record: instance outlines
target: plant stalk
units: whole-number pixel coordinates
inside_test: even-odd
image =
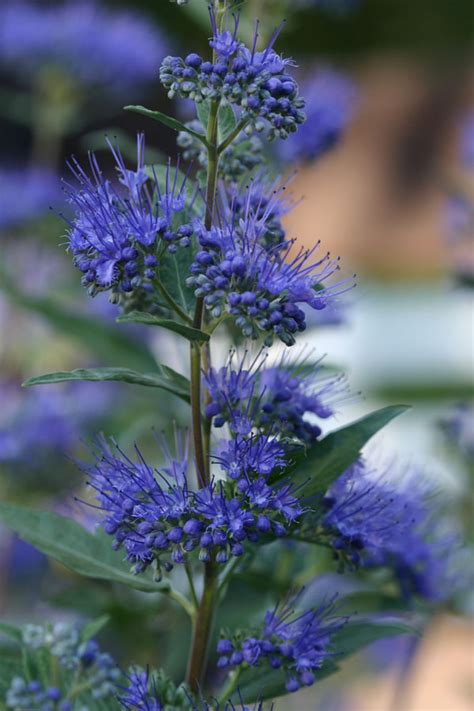
[[[202,595],[193,627],[193,634],[186,678],[187,682],[194,693],[200,693],[206,673],[208,653],[217,602],[218,571],[214,561],[210,560],[204,564],[204,582]],[[210,365],[210,351],[207,343],[204,347],[194,343],[191,347],[191,398],[193,433],[199,487],[209,485],[210,477],[209,446],[210,436],[210,423],[205,423],[205,438],[203,438],[203,430],[201,408],[201,373],[203,354],[206,370]],[[218,173],[218,117],[220,100],[211,101],[207,130],[207,147],[208,155],[205,226],[208,231],[213,224]],[[227,4],[227,0],[215,0],[216,21],[220,32],[225,18]],[[202,297],[197,299],[193,324],[195,328],[202,329],[204,313],[204,302]]]
[[[200,604],[193,629],[193,637],[191,650],[186,677],[187,682],[194,693],[199,693],[202,688],[206,671],[210,639],[211,639],[214,616],[217,598],[217,568],[214,562],[209,562],[205,564],[204,587]]]

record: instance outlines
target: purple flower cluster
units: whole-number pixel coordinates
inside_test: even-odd
[[[200,247],[190,268],[191,276],[187,281],[188,286],[193,287],[196,297],[203,297],[205,305],[213,318],[231,315],[244,336],[255,339],[263,334],[266,346],[271,344],[276,336],[287,345],[294,345],[296,333],[306,329],[305,313],[300,306],[306,305],[316,310],[324,309],[330,300],[344,291],[346,282],[325,286],[324,282],[339,270],[339,259],[332,259],[328,253],[318,259],[314,259],[319,243],[309,250],[295,248],[293,242],[284,247],[270,250],[260,243],[260,237],[266,234],[265,222],[257,219],[253,212],[249,211],[246,220],[241,220],[239,225],[223,216],[218,224],[207,230],[200,224],[195,224],[195,231]]]
[[[28,711],[73,711],[74,702],[70,700],[68,692],[72,692],[75,683],[80,689],[82,694],[87,694],[97,703],[115,696],[118,680],[122,674],[110,654],[101,652],[95,640],[81,641],[79,631],[74,627],[65,623],[57,623],[49,626],[35,625],[26,625],[22,631],[22,642],[30,652],[45,655],[49,655],[55,659],[55,665],[62,678],[68,679],[68,683],[48,687],[35,679],[26,681],[19,676],[13,678],[6,695],[6,707],[16,710],[21,709]],[[48,668],[47,659],[43,655],[43,669]]]
[[[217,649],[219,657],[218,666],[224,668],[242,665],[252,667],[266,663],[272,669],[282,669],[286,676],[286,687],[289,692],[295,692],[303,686],[311,686],[316,680],[316,673],[332,655],[331,640],[334,634],[344,626],[346,619],[334,615],[334,603],[324,604],[317,609],[296,613],[293,608],[294,600],[289,600],[286,604],[266,612],[263,629],[251,637],[238,636],[233,639],[221,639]]]
[[[72,711],[73,707],[69,701],[64,700],[61,690],[56,687],[45,687],[41,682],[36,680],[28,681],[21,677],[14,677],[7,691],[5,699],[7,709],[14,709],[14,711],[19,711],[23,709],[26,711]]]
[[[44,69],[52,66],[85,84],[94,85],[113,93],[122,93],[133,89],[139,84],[152,79],[163,54],[169,46],[159,30],[138,14],[126,11],[113,11],[92,0],[68,0],[62,4],[51,6],[40,5],[21,0],[10,3],[3,3],[0,12],[0,60],[31,81]]]
[[[263,711],[262,703],[256,703],[252,708],[243,704],[234,705],[231,701],[227,701],[222,704],[213,699],[209,705],[204,699],[196,700],[184,683],[177,687],[161,670],[155,671],[145,670],[139,667],[131,668],[127,677],[129,682],[127,687],[122,687],[123,691],[118,700],[126,711],[164,711],[168,709],[180,709],[180,711]]]
[[[10,228],[34,218],[40,217],[46,213],[51,205],[57,205],[61,200],[60,181],[54,173],[41,167],[33,169],[0,169],[0,229]]]
[[[108,142],[114,157],[120,185],[116,186],[104,178],[94,155],[90,155],[91,178],[75,160],[70,166],[80,188],[66,183],[65,192],[76,213],[68,234],[69,248],[74,257],[74,263],[83,274],[83,283],[92,295],[100,291],[110,290],[116,300],[128,294],[144,298],[154,290],[153,283],[156,277],[160,258],[167,252],[175,252],[179,246],[189,246],[193,230],[186,220],[186,177],[180,180],[178,168],[173,172],[169,163],[162,183],[154,170],[148,175],[144,166],[144,137],[140,133],[137,138],[137,170],[127,170],[120,152]]]
[[[277,433],[280,438],[295,440],[308,444],[321,436],[321,428],[313,419],[327,419],[335,414],[334,405],[348,388],[343,376],[320,376],[318,364],[311,368],[303,362],[294,364],[287,363],[284,357],[273,367],[264,367],[266,355],[262,350],[251,363],[246,352],[239,362],[235,363],[236,354],[232,351],[226,366],[218,370],[212,369],[204,376],[209,395],[209,402],[206,408],[206,415],[213,418],[214,426],[220,427],[227,423],[232,433],[247,436],[254,428],[266,434]]]
[[[442,599],[446,593],[447,571],[446,553],[453,543],[453,536],[442,533],[440,526],[433,521],[433,508],[427,504],[427,493],[420,483],[420,476],[398,477],[400,484],[390,482],[386,475],[370,471],[365,463],[359,461],[344,473],[329,490],[323,501],[326,511],[322,519],[323,529],[343,567],[388,567],[393,571],[405,599],[415,595],[431,600]]]
[[[233,32],[226,31],[219,33],[212,13],[213,33],[210,44],[214,52],[213,61],[205,61],[197,54],[193,53],[184,58],[169,56],[164,59],[160,71],[160,78],[171,99],[176,96],[198,102],[225,99],[228,103],[237,107],[240,113],[239,119],[246,122],[247,133],[260,132],[269,126],[267,136],[270,141],[276,137],[285,139],[305,121],[304,100],[299,97],[298,86],[287,70],[294,62],[279,55],[272,48],[280,31],[275,32],[267,48],[263,51],[257,52],[258,26],[255,33],[252,49],[248,49],[237,37],[238,18]]]
[[[278,158],[284,162],[290,163],[315,160],[331,149],[339,142],[346,127],[352,117],[356,93],[353,83],[344,75],[329,69],[323,70],[317,72],[309,79],[302,84],[301,91],[305,97],[307,120],[297,133],[289,137],[288,141],[275,143],[275,152]]]
[[[274,469],[282,465],[282,450],[273,446],[273,441],[266,438],[262,445],[253,442],[259,453],[258,463],[240,458],[239,448],[225,452],[222,458],[232,475],[228,481],[213,482],[197,491],[190,490],[187,473],[188,467],[186,455],[180,452],[176,461],[167,456],[166,465],[155,473],[145,462],[137,449],[138,461],[133,463],[116,445],[110,447],[105,441],[99,442],[101,452],[96,457],[96,464],[83,468],[89,476],[88,484],[96,493],[96,497],[104,514],[103,525],[105,532],[113,536],[115,548],[123,547],[135,573],[139,573],[152,564],[159,569],[162,563],[168,571],[174,564],[184,563],[188,555],[197,550],[200,561],[210,560],[213,555],[217,563],[222,564],[228,561],[230,555],[237,557],[243,554],[245,540],[256,544],[264,534],[272,533],[278,537],[286,535],[288,528],[303,511],[292,486],[284,481],[272,487],[267,480]]]

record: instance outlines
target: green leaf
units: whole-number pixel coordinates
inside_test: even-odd
[[[124,368],[111,368],[77,369],[70,371],[62,371],[33,377],[22,383],[26,387],[47,384],[74,381],[116,381],[145,386],[159,388],[175,394],[186,402],[190,402],[190,390],[189,381],[183,376],[177,373],[170,368],[162,366],[165,376],[158,373],[142,373]]]
[[[194,312],[196,300],[193,289],[189,288],[186,284],[186,279],[190,273],[189,270],[194,258],[193,249],[179,249],[175,254],[166,253],[160,261],[159,277],[163,285],[176,302],[188,315]]]
[[[21,630],[17,627],[13,625],[6,623],[0,622],[0,633],[16,641],[21,643],[22,639],[22,634]]]
[[[110,615],[102,615],[96,619],[91,621],[84,626],[81,631],[80,637],[82,642],[85,642],[93,638],[101,631],[103,627],[107,625],[110,620]]]
[[[219,143],[225,140],[230,133],[237,127],[237,121],[234,112],[230,104],[224,102],[219,106],[218,121]]]
[[[209,118],[210,112],[210,105],[208,101],[203,101],[196,104],[196,111],[197,117],[203,128],[206,129],[208,125]]]
[[[132,322],[161,327],[179,334],[186,338],[190,341],[205,342],[210,338],[208,334],[200,330],[184,324],[168,319],[160,318],[145,312],[134,311],[117,318],[118,323]]]
[[[100,532],[94,535],[87,531],[74,521],[50,512],[38,511],[15,505],[0,502],[0,520],[8,527],[15,531],[21,539],[31,544],[69,569],[84,576],[123,584],[135,589],[152,593],[169,591],[169,582],[156,583],[145,574],[134,575],[130,572],[129,567],[123,560],[123,554],[112,550],[111,538]]]
[[[331,433],[320,441],[315,443],[308,451],[299,455],[296,463],[291,473],[292,480],[301,483],[307,482],[303,491],[304,495],[308,497],[326,492],[332,483],[358,459],[364,446],[375,434],[392,420],[407,411],[410,407],[403,405],[385,407],[366,416],[357,421]]]
[[[193,136],[206,145],[207,145],[207,141],[205,135],[191,129],[181,122],[161,112],[151,110],[139,105],[128,105],[124,107],[125,110],[135,112],[157,121],[170,128],[178,132],[183,131]]]
[[[377,640],[399,635],[410,634],[418,634],[417,630],[405,623],[398,620],[392,622],[384,621],[375,621],[371,619],[359,619],[350,621],[331,638],[331,646],[334,651],[334,658],[326,660],[322,668],[316,672],[316,680],[320,681],[338,671],[340,667],[336,664]],[[263,666],[258,668],[247,671],[242,674],[239,690],[245,703],[251,703],[260,700],[273,699],[288,693],[285,687],[285,675],[281,670],[271,671]],[[240,697],[236,694],[232,699],[237,702]]]
[[[73,338],[83,346],[108,362],[113,361],[124,362],[140,370],[145,370],[156,367],[155,359],[149,350],[138,341],[121,332],[117,327],[72,311],[59,302],[47,297],[31,296],[24,293],[6,277],[4,273],[0,271],[0,287],[15,304],[44,318],[55,328],[62,333]]]

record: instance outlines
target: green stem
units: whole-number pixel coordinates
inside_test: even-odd
[[[199,601],[197,596],[193,577],[192,572],[190,568],[189,563],[185,562],[185,571],[187,576],[190,589],[191,595],[195,610],[197,610],[199,606]]]
[[[218,155],[219,155],[228,148],[239,135],[248,123],[248,119],[242,119],[237,125],[233,131],[228,135],[224,141],[219,144],[218,149]]]
[[[173,310],[179,315],[182,320],[191,325],[193,324],[193,320],[179,305],[173,298],[164,285],[158,280],[156,280],[155,284],[166,302],[170,307]]]
[[[186,678],[191,690],[196,693],[200,692],[206,673],[208,652],[217,600],[217,570],[214,561],[205,562],[203,591],[193,627],[193,634]],[[198,485],[202,487],[208,485],[210,480],[209,452],[210,422],[205,421],[205,441],[203,437],[201,407],[201,362],[203,351],[196,343],[191,348],[191,398],[193,437],[198,478]],[[211,229],[214,217],[219,157],[217,146],[218,142],[218,117],[220,100],[211,101],[207,130],[207,151],[208,155],[205,226],[207,230]],[[218,28],[220,32],[225,18],[227,4],[227,0],[215,0],[214,6]],[[195,328],[202,329],[204,314],[204,302],[202,297],[197,299],[193,323]],[[204,352],[206,367],[209,367],[210,354],[207,346]]]
[[[172,587],[168,593],[167,593],[169,597],[179,604],[192,620],[194,620],[196,615],[196,607],[183,595],[178,591],[173,588]]]
[[[231,698],[233,694],[237,688],[241,672],[241,668],[238,668],[229,674],[229,678],[227,683],[219,695],[218,704],[226,704]]]
[[[217,583],[217,569],[215,563],[210,562],[205,564],[204,586],[203,593],[193,629],[193,637],[190,657],[189,658],[186,680],[193,692],[198,693],[202,688],[206,671],[209,645],[211,637],[215,609],[216,605]]]

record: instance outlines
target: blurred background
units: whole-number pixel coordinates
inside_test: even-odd
[[[286,26],[276,48],[297,61],[310,119],[300,140],[270,155],[276,172],[289,176],[296,207],[285,219],[289,233],[309,246],[320,239],[324,248],[341,256],[345,275],[357,274],[357,289],[341,297],[340,306],[325,323],[313,323],[307,339],[319,355],[348,372],[352,391],[362,394],[341,405],[338,426],[377,406],[405,402],[414,408],[375,440],[373,448],[415,463],[435,479],[471,543],[473,536],[472,484],[474,452],[473,366],[474,362],[473,284],[474,280],[474,12],[471,0],[290,0],[250,0],[244,5],[241,30],[251,34],[250,17],[260,16],[263,33],[286,17]],[[185,357],[174,339],[157,338],[143,327],[115,325],[116,309],[102,296],[88,298],[64,248],[68,216],[59,178],[69,180],[66,162],[72,154],[85,163],[88,150],[95,150],[105,170],[112,165],[105,148],[105,135],[117,139],[125,157],[134,160],[136,131],[146,129],[148,161],[159,162],[178,153],[174,132],[121,110],[128,103],[141,104],[189,119],[189,106],[171,105],[157,79],[162,56],[204,50],[208,33],[205,1],[195,0],[182,9],[166,0],[36,2],[0,1],[0,497],[56,509],[87,523],[87,514],[72,499],[83,483],[70,457],[81,456],[81,443],[100,430],[116,436],[124,448],[137,441],[147,449],[151,430],[169,429],[165,396],[121,384],[75,384],[23,390],[20,383],[35,374],[98,365],[124,365],[150,371],[157,360],[177,366]],[[429,711],[437,709],[462,711],[474,705],[474,648],[469,619],[474,606],[467,593],[437,612],[423,642],[401,639],[368,652],[344,668],[343,676],[320,684],[303,701],[280,702],[279,708]],[[142,595],[75,578],[2,529],[0,533],[0,618],[23,621],[48,615],[70,618],[108,613],[112,618],[103,644],[145,663],[147,650],[154,649],[154,627],[145,623],[151,603]],[[180,667],[179,652],[165,639],[162,658],[172,670]],[[177,619],[173,630],[186,638],[185,621]]]

